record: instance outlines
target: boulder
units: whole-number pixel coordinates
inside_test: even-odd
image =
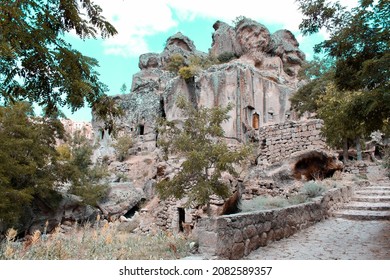
[[[269,53],[275,56],[279,56],[281,58],[284,65],[284,71],[290,76],[296,77],[298,75],[298,71],[300,67],[305,60],[305,55],[299,48],[299,44],[294,35],[288,30],[279,30],[271,35],[271,41],[269,45]]]
[[[98,206],[104,215],[111,218],[115,220],[121,216],[126,214],[130,210],[134,207],[142,200],[144,196],[142,191],[135,188],[131,183],[127,182],[125,183],[111,183],[108,194],[106,198],[103,202],[99,203]]]
[[[238,57],[242,54],[242,47],[238,42],[236,37],[236,33],[233,27],[221,21],[218,21],[214,23],[213,27],[215,31],[212,36],[212,46],[210,51],[213,56],[217,57],[223,54],[231,54]]]
[[[270,31],[263,25],[253,20],[247,18],[241,21],[240,21],[236,28],[236,37],[238,42],[241,46],[243,53],[247,53],[251,51],[264,52],[268,50],[271,39]]]
[[[59,202],[51,204],[51,201],[47,201],[42,199],[36,199],[34,200],[31,208],[27,210],[24,219],[25,230],[30,234],[37,230],[49,232],[51,231],[60,224],[65,221],[79,222],[80,223],[89,221],[93,223],[95,222],[98,214],[99,214],[99,210],[89,205],[85,205],[80,197],[70,194],[59,194]]]
[[[153,68],[160,68],[161,66],[161,58],[159,54],[155,53],[148,53],[140,55],[139,59],[139,63],[138,65],[141,70]]]

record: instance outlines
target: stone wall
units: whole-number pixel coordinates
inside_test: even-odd
[[[258,138],[259,142],[259,156],[257,160],[258,165],[264,164],[264,165],[276,163],[283,160],[295,152],[307,150],[326,149],[325,139],[321,135],[321,128],[324,121],[317,119],[303,121],[295,122],[292,121],[279,124],[271,125],[259,128],[259,134]]]
[[[330,190],[323,196],[317,198],[311,202],[274,210],[268,210],[201,219],[197,226],[196,233],[199,239],[199,249],[200,253],[221,259],[240,259],[247,255],[252,251],[260,247],[267,246],[268,243],[288,237],[300,230],[308,227],[330,216],[331,212],[341,207],[343,203],[349,201],[352,195],[353,190],[351,186],[345,186],[340,188]]]

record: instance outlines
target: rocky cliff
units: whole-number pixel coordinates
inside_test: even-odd
[[[297,90],[300,82],[297,75],[305,56],[299,49],[299,45],[293,34],[287,30],[280,30],[272,34],[264,25],[249,19],[245,18],[234,27],[218,20],[214,25],[213,42],[208,54],[197,50],[193,42],[187,37],[180,33],[175,34],[167,39],[165,48],[162,53],[149,53],[141,55],[139,59],[139,65],[140,71],[133,76],[132,86],[129,94],[115,96],[114,98],[125,111],[125,116],[116,121],[121,134],[132,135],[138,146],[138,151],[151,151],[156,147],[156,119],[162,117],[172,120],[181,120],[181,113],[175,102],[178,96],[182,95],[193,102],[195,106],[225,106],[229,103],[233,104],[233,109],[230,113],[230,120],[224,124],[226,137],[240,141],[244,141],[257,134],[260,127],[282,122],[296,117],[290,110],[289,96]],[[179,55],[183,58],[183,65],[191,65],[191,59],[195,57],[205,60],[212,58],[215,63],[205,69],[198,68],[193,77],[185,80],[177,74],[168,70],[173,57]],[[103,125],[94,119],[93,126],[97,141],[102,145],[101,154],[107,153],[111,140],[108,131],[104,131]],[[217,62],[216,57],[225,63]]]
[[[299,44],[291,32],[287,30],[280,30],[272,34],[265,26],[252,20],[244,18],[234,27],[220,21],[214,24],[213,42],[208,54],[198,51],[192,41],[180,32],[168,38],[164,50],[160,53],[149,53],[141,55],[139,59],[140,71],[133,76],[131,92],[127,94],[114,96],[114,100],[121,106],[125,115],[116,121],[119,136],[124,135],[131,137],[135,145],[129,150],[130,157],[123,162],[116,161],[112,144],[115,140],[99,121],[93,118],[93,125],[95,140],[99,147],[95,154],[97,160],[109,159],[109,166],[114,173],[127,175],[126,184],[143,194],[146,200],[154,198],[153,189],[157,180],[171,176],[180,168],[180,159],[172,158],[167,161],[161,161],[157,145],[157,119],[162,118],[172,121],[180,122],[184,116],[175,103],[179,96],[183,96],[198,107],[203,106],[208,107],[233,105],[229,121],[223,124],[226,138],[235,143],[250,141],[258,142],[258,152],[263,153],[267,148],[273,153],[280,148],[277,143],[269,142],[264,138],[264,129],[289,121],[297,120],[294,113],[290,111],[289,97],[300,87],[298,72],[306,57],[299,49]],[[184,209],[181,201],[160,201],[155,205],[144,210],[154,217],[155,224],[161,228],[174,229],[183,222],[194,224],[198,213],[196,209]],[[271,164],[275,160],[272,156],[268,158],[258,158],[257,164]],[[183,76],[178,69],[187,68],[189,75]],[[288,156],[289,150],[280,152],[280,157]],[[218,200],[214,205],[220,205],[224,202]],[[124,182],[118,177],[115,182]],[[298,133],[301,125],[296,125]],[[122,212],[130,209],[125,208]]]

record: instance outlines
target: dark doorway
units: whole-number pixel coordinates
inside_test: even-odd
[[[252,119],[252,127],[257,130],[258,128],[259,130],[259,115],[258,113],[254,113]]]
[[[144,125],[139,125],[139,135],[144,135]]]
[[[178,208],[179,222],[179,231],[182,232],[184,231],[183,224],[184,222],[185,224],[185,212],[184,208]]]

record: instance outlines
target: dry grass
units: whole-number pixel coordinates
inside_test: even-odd
[[[16,231],[11,229],[7,233],[6,238],[0,243],[0,259],[5,260],[102,260],[136,259],[139,260],[162,259],[176,259],[184,257],[189,254],[189,246],[190,240],[183,236],[160,231],[149,235],[140,235],[128,233],[119,233],[114,225],[108,223],[101,227],[91,227],[87,225],[83,227],[73,229],[72,232],[65,234],[60,233],[58,228],[54,233],[48,235],[42,234],[38,230],[24,242],[16,241]]]

